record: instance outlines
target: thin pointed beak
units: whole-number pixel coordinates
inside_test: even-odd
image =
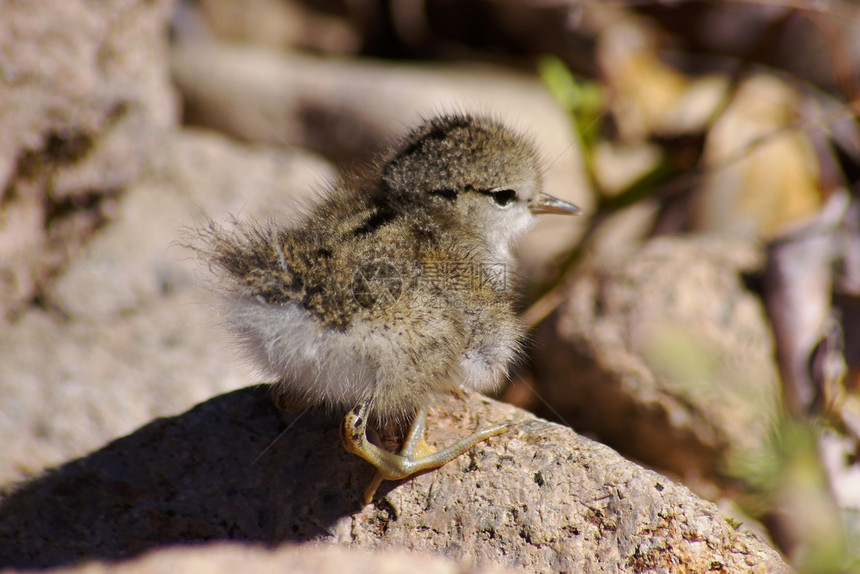
[[[529,202],[529,208],[532,214],[557,214],[578,215],[582,213],[581,209],[575,205],[557,198],[548,194],[540,192],[536,199]]]

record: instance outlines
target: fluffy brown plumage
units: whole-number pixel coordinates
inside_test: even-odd
[[[485,391],[499,384],[516,353],[522,331],[513,312],[509,278],[513,242],[531,225],[535,212],[577,212],[575,207],[541,193],[541,171],[534,146],[526,139],[491,119],[461,115],[449,115],[426,121],[408,135],[363,176],[342,179],[293,226],[238,224],[227,230],[212,223],[203,233],[205,244],[201,251],[214,270],[225,299],[227,320],[255,364],[279,382],[277,388],[287,402],[303,406],[322,405],[348,409],[363,404],[363,412],[380,423],[413,417],[437,396],[463,388]]]

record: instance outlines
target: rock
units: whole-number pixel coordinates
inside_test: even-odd
[[[464,406],[451,400],[429,418],[431,444],[445,443],[482,425],[513,421],[512,431],[477,446],[440,469],[395,483],[383,482],[375,502],[363,508],[358,499],[375,472],[370,465],[341,448],[336,420],[321,414],[287,415],[274,407],[265,387],[254,387],[216,397],[176,417],[155,420],[131,434],[15,488],[0,504],[0,554],[2,566],[18,568],[65,566],[85,560],[123,560],[162,546],[229,540],[274,546],[286,542],[324,541],[368,550],[396,547],[441,555],[468,565],[502,564],[521,567],[532,572],[632,572],[655,571],[790,572],[777,553],[746,531],[734,529],[715,507],[662,476],[625,460],[609,448],[508,405],[471,395]]]
[[[186,548],[172,548],[154,551],[133,560],[117,563],[90,562],[79,566],[62,567],[50,570],[54,574],[171,574],[178,572],[189,574],[232,574],[236,572],[253,572],[257,574],[277,574],[285,572],[296,574],[374,574],[380,572],[387,574],[411,574],[417,571],[429,574],[503,574],[523,571],[494,566],[467,568],[455,562],[438,557],[394,549],[378,551],[356,550],[330,544],[298,545],[287,544],[276,549],[231,543],[215,543]]]
[[[146,170],[160,130],[175,124],[176,102],[166,69],[166,28],[172,1],[116,0],[94,4],[81,0],[49,0],[38,4],[6,0],[0,1],[0,111],[0,185],[0,324],[39,294],[43,285],[108,217],[109,203],[123,188]]]
[[[116,199],[112,217],[44,291],[45,308],[30,308],[0,332],[0,401],[4,406],[4,416],[0,418],[0,440],[6,445],[0,458],[0,484],[6,484],[87,452],[110,438],[127,433],[154,417],[175,414],[217,393],[247,385],[255,376],[235,357],[221,330],[213,327],[214,315],[201,298],[203,280],[190,252],[175,244],[182,238],[182,229],[201,223],[204,213],[220,220],[228,215],[263,216],[270,211],[288,215],[296,202],[330,172],[324,163],[306,154],[232,144],[219,136],[192,132],[164,133],[151,171]]]
[[[552,410],[578,431],[591,433],[628,455],[665,470],[679,473],[689,481],[715,477],[735,455],[748,454],[763,446],[776,419],[780,393],[779,379],[774,358],[774,341],[760,300],[746,289],[740,274],[761,267],[762,254],[744,243],[703,237],[653,239],[641,248],[614,258],[608,256],[590,264],[566,288],[567,299],[538,330],[535,362],[537,388]]]
[[[299,49],[311,52],[330,54],[357,54],[361,49],[362,39],[354,28],[336,16],[290,0],[247,0],[241,3],[217,0],[205,0],[197,3],[184,3],[174,23],[181,38],[198,35],[215,35],[234,44],[250,44],[288,49]],[[366,4],[358,12],[365,15],[373,10]]]

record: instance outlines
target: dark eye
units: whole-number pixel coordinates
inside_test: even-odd
[[[517,199],[517,195],[516,191],[509,189],[504,189],[500,190],[495,190],[491,192],[492,200],[498,205],[502,207],[506,207],[507,206]]]

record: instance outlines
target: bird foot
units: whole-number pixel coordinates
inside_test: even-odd
[[[397,454],[386,451],[369,441],[367,436],[370,402],[365,402],[352,409],[341,422],[341,437],[345,449],[363,458],[377,468],[377,474],[364,493],[363,500],[366,505],[370,503],[377,489],[383,480],[400,480],[421,471],[440,467],[460,455],[479,442],[506,432],[510,428],[509,423],[482,430],[462,439],[443,449],[436,451],[426,443],[424,438],[427,412],[425,408],[420,409],[412,423],[401,451]]]

